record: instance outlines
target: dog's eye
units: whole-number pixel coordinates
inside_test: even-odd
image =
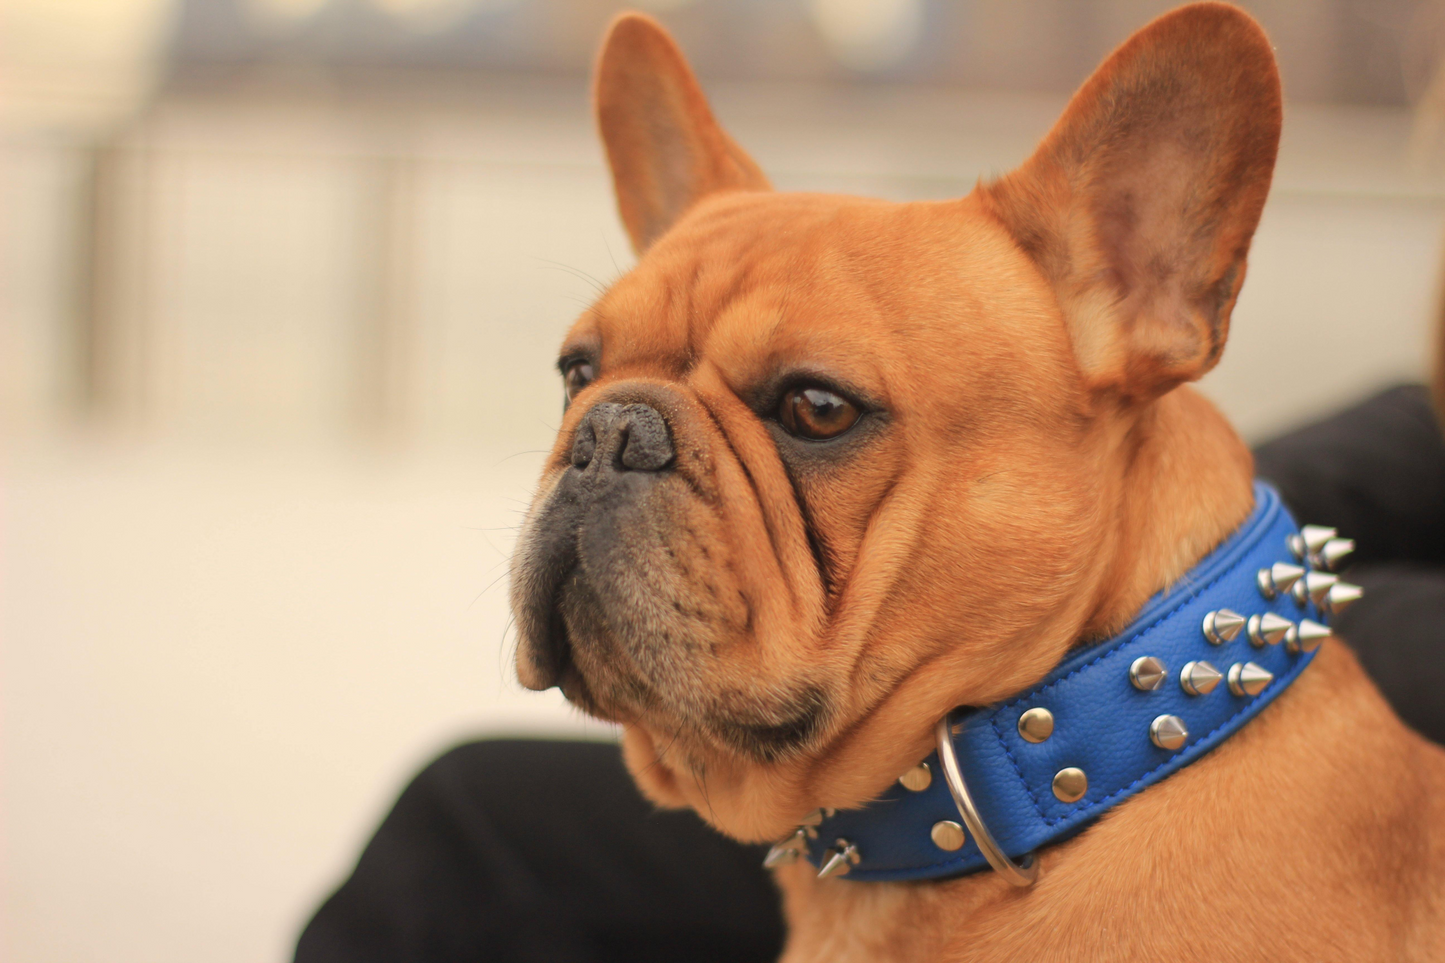
[[[578,360],[570,363],[566,366],[564,373],[564,381],[566,400],[569,403],[594,380],[595,374],[593,366],[590,362],[583,360]]]
[[[861,415],[858,407],[838,394],[820,387],[799,387],[787,392],[781,400],[778,413],[779,421],[790,434],[806,439],[823,440],[838,436],[853,426]]]

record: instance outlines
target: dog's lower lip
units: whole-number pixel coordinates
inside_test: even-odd
[[[618,718],[603,708],[593,696],[584,678],[576,666],[569,662],[563,671],[558,687],[569,701],[590,715],[607,722],[620,722]]]

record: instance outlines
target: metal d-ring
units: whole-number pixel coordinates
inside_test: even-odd
[[[938,755],[941,761],[946,783],[967,829],[972,835],[985,859],[999,875],[1015,886],[1025,887],[1034,883],[1038,874],[1038,864],[1031,852],[1016,863],[999,846],[984,823],[967,787],[959,766],[952,739],[951,712],[937,722],[935,729]]]

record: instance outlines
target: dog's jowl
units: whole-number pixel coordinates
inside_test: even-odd
[[[587,712],[623,723],[626,761],[642,789],[661,806],[689,806],[736,839],[770,842],[791,929],[785,960],[1432,959],[1445,955],[1445,755],[1398,723],[1327,624],[1357,593],[1329,571],[1328,532],[1297,528],[1268,487],[1254,485],[1249,451],[1215,409],[1187,385],[1218,363],[1271,177],[1281,126],[1281,89],[1269,39],[1236,7],[1202,2],[1159,18],[1122,44],[1081,88],[1027,162],[961,199],[913,204],[773,191],[761,170],[719,126],[676,45],[652,19],[628,14],[612,25],[598,64],[595,104],[622,216],[640,259],[573,325],[558,355],[568,406],[512,564],[518,676],[530,688],[558,687]]]

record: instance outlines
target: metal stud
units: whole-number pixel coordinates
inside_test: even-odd
[[[931,785],[932,779],[931,769],[926,762],[921,762],[904,773],[898,780],[905,788],[913,792],[921,792],[925,790]]]
[[[1317,605],[1321,605],[1330,588],[1339,581],[1339,576],[1322,572],[1308,572],[1304,578],[1294,584],[1291,594],[1298,605],[1303,606],[1309,601],[1313,601]]]
[[[1292,533],[1286,537],[1286,545],[1290,552],[1297,561],[1304,561],[1308,554],[1306,545],[1301,535],[1297,533]]]
[[[1073,803],[1083,797],[1088,787],[1087,777],[1083,770],[1075,767],[1068,767],[1057,772],[1052,781],[1052,789],[1055,796],[1061,801],[1067,803]]]
[[[951,852],[956,851],[964,846],[966,842],[966,834],[964,829],[959,823],[949,820],[943,820],[935,823],[931,828],[930,836],[935,845],[940,849]]]
[[[1129,678],[1134,687],[1142,691],[1151,691],[1159,689],[1164,683],[1167,673],[1166,665],[1159,659],[1151,656],[1142,656],[1133,661],[1129,669]]]
[[[822,867],[818,871],[817,878],[822,879],[845,875],[862,860],[856,845],[845,839],[840,838],[824,853],[825,857]]]
[[[1363,590],[1360,586],[1344,582],[1338,582],[1331,586],[1320,604],[1321,609],[1332,615],[1338,615],[1363,596]]]
[[[1283,641],[1294,623],[1274,613],[1266,613],[1251,616],[1247,623],[1247,635],[1252,645],[1259,647],[1278,644]]]
[[[1230,690],[1235,696],[1256,696],[1273,681],[1274,675],[1266,669],[1252,662],[1233,664],[1228,671],[1227,677]]]
[[[815,827],[821,824],[824,819],[830,818],[835,814],[836,810],[829,808],[819,808],[809,813],[800,821],[800,825],[806,827]]]
[[[1302,619],[1297,628],[1291,629],[1286,638],[1285,645],[1288,651],[1293,654],[1315,651],[1325,639],[1332,634],[1330,629],[1326,626],[1308,619]]]
[[[1034,707],[1024,712],[1018,720],[1017,727],[1020,736],[1028,742],[1036,744],[1041,743],[1048,739],[1052,734],[1054,726],[1054,718],[1050,710],[1040,707]]]
[[[1262,596],[1268,600],[1274,599],[1281,593],[1288,592],[1295,583],[1306,574],[1306,570],[1300,566],[1284,562],[1276,562],[1269,568],[1260,568],[1257,573],[1257,585]]]
[[[1317,552],[1310,555],[1311,563],[1317,567],[1335,571],[1343,561],[1347,557],[1355,550],[1355,543],[1352,539],[1340,538],[1330,538]]]
[[[1330,527],[1315,525],[1304,525],[1299,533],[1308,554],[1318,552],[1331,539],[1338,535],[1337,529]]]
[[[1212,664],[1206,661],[1190,661],[1182,668],[1179,679],[1181,687],[1187,694],[1194,696],[1209,695],[1224,677]]]
[[[1188,739],[1188,730],[1183,720],[1178,716],[1166,714],[1155,718],[1150,725],[1149,734],[1151,741],[1159,748],[1172,751],[1180,749]]]
[[[1221,609],[1207,613],[1203,621],[1203,631],[1207,640],[1214,645],[1220,645],[1234,640],[1246,623],[1245,617],[1229,609]]]
[[[807,838],[804,829],[800,828],[791,835],[773,846],[766,855],[763,863],[764,867],[769,869],[795,862],[805,853]]]

